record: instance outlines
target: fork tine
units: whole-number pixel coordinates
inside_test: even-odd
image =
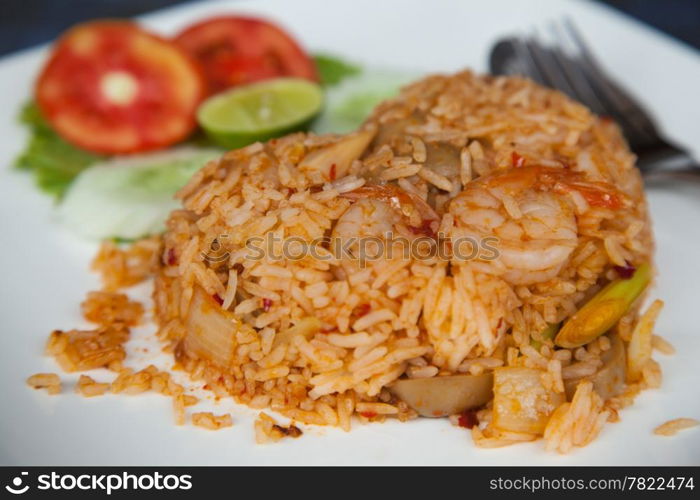
[[[653,124],[642,110],[629,96],[614,85],[606,76],[596,59],[571,20],[567,18],[564,22],[564,28],[576,47],[580,57],[582,73],[586,78],[609,112],[621,125],[631,143],[640,144],[656,140],[658,135]]]
[[[542,85],[548,85],[545,76],[540,69],[534,59],[531,49],[528,45],[526,40],[522,37],[518,37],[515,41],[514,46],[519,59],[525,62],[524,75],[532,79]]]
[[[604,115],[606,111],[605,107],[596,94],[595,90],[591,86],[579,65],[565,53],[566,47],[566,42],[560,28],[556,23],[552,23],[550,27],[554,35],[556,43],[552,49],[553,58],[559,66],[574,92],[573,97],[584,104],[595,113],[599,115]]]
[[[547,85],[563,92],[572,97],[576,97],[576,92],[571,86],[555,59],[550,49],[544,46],[538,39],[535,33],[526,43],[529,49],[535,62],[540,69],[545,78]]]

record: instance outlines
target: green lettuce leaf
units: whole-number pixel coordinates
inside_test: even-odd
[[[322,86],[331,86],[336,85],[348,77],[359,74],[362,71],[360,67],[345,61],[337,57],[326,54],[316,54],[314,58],[321,82]]]
[[[26,147],[15,160],[15,167],[29,171],[34,175],[37,185],[44,191],[56,197],[60,198],[76,176],[86,168],[104,158],[104,157],[79,149],[64,140],[55,133],[44,119],[37,105],[30,101],[23,108],[19,117],[20,122],[29,129],[29,137]]]

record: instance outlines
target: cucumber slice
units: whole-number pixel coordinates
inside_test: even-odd
[[[161,232],[170,211],[178,207],[180,203],[173,198],[176,191],[187,183],[191,176],[207,162],[221,154],[218,150],[181,147],[165,152],[112,159],[84,170],[73,182],[58,209],[59,220],[69,228],[85,238],[96,239],[116,238],[125,239],[134,239]]]
[[[277,78],[234,88],[209,98],[198,109],[197,118],[200,125],[217,144],[227,148],[238,148],[256,141],[262,141],[307,128],[320,111],[323,103],[323,93],[319,85],[303,79],[293,78]]]
[[[326,102],[323,113],[313,124],[313,131],[317,133],[346,133],[357,129],[367,118],[375,106],[384,100],[398,95],[401,87],[421,76],[417,73],[403,72],[368,68],[363,70],[361,74],[344,79],[341,83],[328,89],[326,95]]]

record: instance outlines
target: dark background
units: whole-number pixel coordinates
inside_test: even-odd
[[[3,0],[0,16],[0,55],[52,40],[65,29],[76,22],[98,17],[128,17],[191,0]],[[610,5],[667,33],[695,47],[700,49],[700,0],[601,0]]]

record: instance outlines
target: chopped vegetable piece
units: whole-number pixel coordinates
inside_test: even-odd
[[[649,307],[645,313],[640,317],[632,333],[628,347],[628,371],[627,373],[628,381],[635,382],[642,378],[642,374],[645,367],[651,358],[652,352],[653,329],[657,318],[664,304],[662,300],[655,300]]]
[[[553,323],[555,324],[550,324],[539,334],[538,339],[534,338],[531,339],[530,343],[534,348],[539,350],[543,344],[543,340],[544,341],[552,340],[558,331],[560,327],[560,323]]]
[[[502,367],[495,369],[494,375],[493,426],[499,430],[538,434],[542,434],[549,418],[556,408],[565,401],[565,393],[556,393],[545,388],[542,382],[542,376],[545,372],[539,369],[514,367]]]
[[[625,348],[623,343],[619,336],[615,335],[611,337],[611,348],[600,356],[604,364],[596,373],[590,376],[579,378],[569,379],[565,381],[565,387],[567,399],[571,400],[579,383],[583,380],[589,380],[593,383],[593,387],[600,397],[605,401],[622,393],[625,387],[626,371],[626,361]]]
[[[309,339],[314,335],[321,330],[321,322],[318,318],[312,317],[307,317],[302,319],[292,327],[286,330],[278,332],[273,341],[273,348],[283,343],[289,343],[293,341],[295,337],[302,336],[307,339]]]
[[[492,372],[479,375],[462,375],[442,376],[427,378],[403,379],[397,380],[389,387],[390,391],[424,417],[442,417],[457,414],[484,405],[492,398],[493,376]]]
[[[175,42],[200,62],[207,80],[210,93],[216,93],[234,86],[279,77],[287,76],[307,79],[313,81],[318,79],[314,62],[292,37],[278,26],[261,19],[239,16],[220,16],[201,21],[185,29],[175,38]]]
[[[322,148],[316,150],[308,154],[300,163],[299,170],[306,171],[315,174],[317,182],[326,182],[331,180],[331,171],[338,178],[346,175],[353,161],[359,158],[369,145],[374,135],[372,131],[364,130],[353,134],[345,136],[338,141]]]
[[[320,81],[323,86],[331,86],[336,85],[348,77],[359,74],[361,70],[359,66],[351,64],[336,57],[325,54],[316,54],[314,58]]]
[[[646,262],[638,268],[630,279],[622,279],[613,281],[601,290],[594,296],[570,318],[566,322],[555,338],[555,345],[567,348],[575,348],[591,342],[614,326],[624,315],[636,299],[640,296],[651,280],[651,267]]]
[[[318,85],[308,81],[296,78],[279,78],[235,88],[212,97],[205,101],[198,110],[197,117],[200,124],[215,143],[228,148],[238,148],[256,141],[262,141],[298,130],[306,130],[320,111],[323,103],[323,93]]]
[[[57,43],[37,82],[36,98],[43,115],[61,137],[84,150],[111,154],[130,153],[163,148],[185,139],[195,128],[195,109],[205,94],[205,85],[198,65],[176,44],[146,32],[134,23],[125,21],[95,21],[76,26],[64,34]]]
[[[186,334],[178,348],[190,354],[194,354],[202,358],[211,360],[223,368],[228,367],[234,355],[236,333],[243,328],[251,328],[246,325],[242,325],[239,319],[233,314],[222,309],[218,303],[201,288],[195,287],[190,306],[190,312],[187,316]]]

